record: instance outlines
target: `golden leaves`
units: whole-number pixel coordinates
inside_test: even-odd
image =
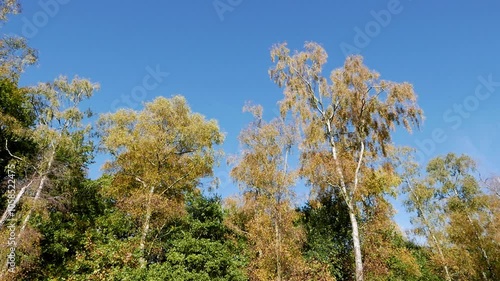
[[[217,123],[213,120],[207,120],[200,114],[192,113],[185,99],[179,95],[169,99],[159,97],[152,102],[146,103],[143,111],[121,110],[112,114],[102,115],[98,123],[101,140],[101,148],[111,153],[114,158],[105,165],[106,171],[115,174],[111,190],[111,194],[121,202],[120,206],[139,217],[145,212],[143,207],[151,196],[153,217],[158,216],[172,216],[179,212],[184,192],[194,190],[197,186],[199,179],[211,175],[217,153],[215,146],[222,143],[224,136],[219,130]],[[155,187],[153,195],[148,194],[150,187]]]
[[[0,3],[0,21],[6,21],[7,19],[7,15],[10,14],[17,14],[21,11],[21,7],[18,0],[1,0]]]
[[[294,225],[300,216],[292,206],[293,194],[292,188],[296,181],[298,172],[290,168],[288,158],[297,140],[295,125],[286,122],[284,117],[267,122],[262,119],[262,108],[258,106],[247,106],[243,109],[252,112],[255,118],[248,128],[241,131],[240,138],[243,148],[241,156],[236,160],[236,165],[231,171],[231,175],[240,185],[244,191],[242,202],[229,201],[230,211],[229,225],[247,238],[251,249],[251,259],[248,271],[251,280],[305,280],[308,273],[308,268],[301,255],[301,246],[304,240],[304,233],[300,226]]]
[[[380,80],[380,74],[366,67],[361,56],[349,56],[342,67],[331,72],[329,85],[326,78],[322,76],[323,66],[326,62],[327,55],[323,48],[315,43],[306,43],[304,51],[291,55],[285,44],[275,46],[271,52],[275,66],[270,71],[270,76],[280,87],[284,87],[284,98],[280,103],[282,116],[287,110],[299,115],[304,123],[306,139],[317,140],[317,130],[312,129],[312,124],[320,120],[321,124],[314,124],[322,130],[325,130],[326,122],[330,122],[332,126],[332,135],[343,140],[337,139],[339,145],[338,149],[342,150],[342,146],[350,147],[353,143],[366,140],[370,149],[385,152],[385,145],[391,140],[390,131],[394,130],[396,125],[403,124],[407,130],[411,132],[412,126],[418,126],[422,118],[422,111],[416,103],[416,96],[411,85],[407,83],[398,83]],[[329,138],[328,134],[324,134],[322,138]]]

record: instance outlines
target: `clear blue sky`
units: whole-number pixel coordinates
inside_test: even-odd
[[[228,139],[223,147],[227,154],[238,153],[238,133],[251,119],[240,111],[247,100],[264,105],[270,118],[282,91],[270,81],[267,71],[271,65],[269,52],[272,44],[287,41],[292,49],[301,49],[305,41],[315,41],[322,44],[329,54],[328,70],[341,66],[348,50],[362,54],[368,66],[380,72],[385,79],[411,82],[414,86],[427,119],[422,129],[410,136],[399,129],[394,139],[398,144],[416,146],[420,145],[422,162],[446,152],[468,153],[478,161],[483,175],[498,173],[500,117],[498,109],[500,104],[500,16],[500,2],[496,1],[363,1],[256,1],[245,0],[195,1],[41,0],[23,2],[24,14],[12,18],[2,31],[6,33],[24,34],[30,38],[30,44],[39,50],[39,65],[28,70],[20,81],[24,85],[51,80],[60,74],[71,76],[77,74],[100,83],[101,89],[90,103],[96,113],[110,112],[120,105],[140,110],[142,101],[150,101],[158,96],[185,95],[193,110],[218,120]],[[237,189],[227,176],[228,168],[223,166],[216,171],[223,182],[218,192],[224,195],[236,193]],[[139,94],[149,68],[161,72],[157,82],[150,80],[144,99]],[[100,156],[96,165],[91,166],[90,176],[94,178],[100,175],[99,167],[104,159]],[[56,3],[45,10],[42,3]],[[404,217],[399,215],[398,221],[404,225]]]

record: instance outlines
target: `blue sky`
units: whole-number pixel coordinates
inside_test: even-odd
[[[39,50],[39,65],[28,69],[21,79],[21,84],[29,85],[39,81],[49,81],[61,74],[72,76],[76,74],[101,84],[101,89],[88,103],[96,113],[110,112],[121,106],[141,109],[141,103],[159,96],[185,95],[193,110],[218,120],[228,139],[223,147],[227,154],[237,154],[239,145],[237,139],[240,130],[250,122],[251,116],[240,111],[246,100],[262,104],[270,118],[282,91],[270,81],[267,71],[272,66],[269,53],[272,44],[287,41],[291,49],[301,49],[305,41],[315,41],[323,45],[329,54],[328,71],[341,66],[347,53],[352,51],[364,55],[367,66],[381,73],[383,78],[400,82],[407,81],[413,84],[426,117],[422,130],[411,135],[401,130],[395,133],[394,140],[397,144],[414,146],[421,149],[419,160],[425,162],[432,157],[449,152],[468,153],[476,159],[484,176],[500,172],[497,162],[500,156],[498,145],[500,126],[500,54],[499,16],[500,1],[413,1],[409,0],[359,1],[256,1],[242,0],[196,1],[41,0],[23,2],[24,13],[12,18],[2,29],[3,33],[24,35],[30,38],[30,45]],[[227,176],[228,168],[223,166],[215,173],[223,180],[218,193],[225,195],[236,193],[238,189]],[[90,176],[94,178],[100,175],[99,167],[105,157],[99,156],[96,165],[91,166]],[[397,221],[405,221],[402,212]]]

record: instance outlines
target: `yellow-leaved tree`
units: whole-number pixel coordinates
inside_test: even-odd
[[[317,43],[306,43],[304,51],[291,54],[285,43],[273,47],[270,55],[275,65],[270,70],[270,77],[280,87],[284,88],[284,97],[280,103],[281,115],[292,114],[298,117],[302,135],[301,147],[303,152],[302,165],[306,172],[305,177],[315,186],[336,188],[345,202],[351,223],[353,248],[355,260],[355,273],[357,281],[363,280],[363,265],[358,221],[360,190],[364,173],[386,155],[386,147],[391,141],[391,131],[401,124],[409,131],[422,120],[422,111],[416,103],[416,95],[411,84],[381,80],[379,74],[365,66],[360,56],[350,56],[345,61],[344,66],[331,72],[328,78],[323,75],[323,68],[327,60],[327,52]]]
[[[293,207],[294,194],[293,189],[298,177],[298,170],[290,168],[289,157],[297,140],[297,128],[292,122],[288,122],[283,118],[277,118],[269,122],[264,121],[262,107],[247,105],[243,109],[254,114],[254,120],[246,129],[242,130],[239,138],[242,145],[242,151],[235,166],[231,171],[231,176],[237,181],[244,192],[242,205],[240,209],[236,211],[243,220],[232,224],[239,226],[248,240],[251,256],[248,272],[250,280],[330,280],[327,272],[322,272],[323,276],[312,271],[305,261],[301,253],[301,248],[305,237],[303,229],[296,224],[300,214]]]
[[[24,248],[31,249],[35,244],[36,231],[28,226],[33,214],[46,209],[48,198],[55,202],[65,196],[59,196],[64,192],[55,191],[57,199],[48,195],[48,186],[53,190],[58,188],[60,182],[66,179],[73,172],[84,168],[92,159],[93,145],[90,139],[91,125],[84,125],[84,119],[91,116],[91,111],[81,111],[80,107],[82,102],[90,98],[99,87],[99,85],[78,77],[70,80],[66,77],[62,76],[52,82],[42,83],[26,89],[35,111],[35,121],[33,126],[27,134],[36,146],[36,155],[33,160],[23,159],[14,155],[15,160],[20,162],[29,167],[26,177],[20,185],[20,189],[4,211],[0,219],[0,230],[4,230],[6,221],[11,220],[13,215],[21,221],[17,236],[18,246],[22,253],[31,252]],[[22,264],[29,264],[36,259],[32,257]]]
[[[166,220],[183,211],[184,197],[185,193],[196,189],[201,179],[212,175],[218,154],[217,145],[222,143],[224,138],[215,120],[206,120],[204,116],[192,112],[185,99],[179,95],[169,99],[160,97],[151,102],[147,103],[142,111],[120,110],[116,113],[102,115],[98,123],[103,149],[111,154],[112,160],[105,164],[105,170],[114,176],[110,193],[117,201],[119,206],[134,217],[142,227],[139,233],[140,240],[138,248],[140,252],[139,265],[144,268],[149,260],[145,251],[149,233],[151,227],[160,227]]]

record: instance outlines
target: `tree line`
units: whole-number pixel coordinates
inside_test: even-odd
[[[399,127],[411,132],[421,126],[424,117],[411,84],[383,80],[380,74],[366,66],[361,56],[348,56],[343,65],[326,74],[327,53],[319,44],[308,42],[301,51],[292,51],[283,43],[272,46],[270,76],[282,93],[277,117],[265,120],[262,106],[249,103],[243,107],[254,118],[240,133],[241,152],[230,159],[231,177],[241,190],[240,196],[227,198],[206,195],[203,189],[216,184],[214,169],[223,158],[222,146],[225,137],[217,122],[191,110],[183,96],[161,97],[145,103],[141,110],[124,109],[100,115],[96,122],[89,122],[92,112],[81,107],[82,102],[91,101],[100,86],[87,79],[61,77],[31,86],[18,86],[23,70],[37,62],[37,52],[21,37],[3,37],[0,42],[0,190],[0,271],[1,280],[378,280],[497,280],[500,276],[500,248],[499,243],[500,179],[493,177],[480,179],[476,162],[469,156],[449,153],[422,164],[414,160],[415,148],[394,145],[392,136]],[[395,222],[391,198],[400,199],[411,215],[411,232],[403,232]],[[88,179],[88,168],[99,151],[109,156],[102,176],[96,180]],[[17,0],[1,1],[0,20],[6,21],[9,14],[20,12]],[[310,198],[302,205],[296,205],[295,186],[304,183],[310,189]]]

